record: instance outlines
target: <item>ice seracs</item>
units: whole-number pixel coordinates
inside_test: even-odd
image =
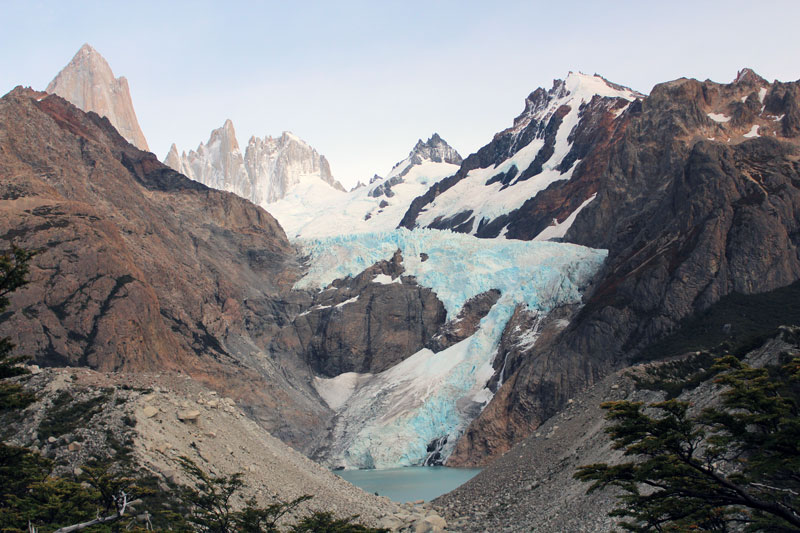
[[[92,111],[108,118],[111,123],[124,138],[142,150],[149,151],[145,137],[140,127],[133,107],[128,83],[125,77],[116,78],[106,60],[93,48],[88,44],[84,44],[70,61],[47,86],[46,92],[59,95],[86,112]]]
[[[309,271],[295,286],[304,289],[324,288],[335,279],[357,274],[372,264],[390,258],[397,249],[401,249],[405,274],[414,276],[419,284],[433,289],[446,308],[449,317],[455,317],[468,299],[491,289],[498,289],[502,296],[481,321],[479,330],[468,338],[437,353],[425,348],[386,371],[373,375],[344,374],[330,379],[315,379],[315,385],[320,394],[337,413],[329,445],[320,457],[330,466],[352,468],[383,468],[424,464],[428,456],[428,446],[435,441],[440,444],[437,453],[445,459],[465,427],[493,396],[485,386],[494,373],[492,363],[503,331],[517,304],[524,305],[532,312],[545,315],[557,306],[579,302],[584,288],[605,259],[606,252],[569,244],[477,238],[448,231],[402,229],[383,233],[369,233],[299,241],[309,260]]]

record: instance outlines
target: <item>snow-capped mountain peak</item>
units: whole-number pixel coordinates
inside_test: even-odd
[[[455,165],[460,165],[463,160],[459,153],[453,148],[435,132],[425,143],[420,138],[409,154],[407,158],[395,164],[387,176],[390,179],[396,176],[402,177],[406,175],[413,166],[422,164],[423,162],[444,163]]]
[[[379,231],[390,231],[396,228],[411,201],[441,180],[454,174],[459,168],[461,156],[438,135],[434,134],[426,141],[419,140],[406,158],[395,165],[385,178],[375,174],[366,186],[357,187],[346,194],[331,194],[330,189],[322,190],[320,180],[305,180],[282,199],[268,206],[267,210],[278,219],[290,238],[310,238],[343,234],[356,234]]]
[[[631,101],[643,97],[644,95],[626,87],[611,82],[597,74],[591,75],[570,71],[564,80],[557,79],[553,81],[553,86],[549,91],[539,87],[526,98],[524,111],[515,118],[512,127],[499,133],[495,137],[511,132],[518,132],[524,129],[533,121],[547,121],[561,105],[580,104],[590,101],[594,96],[621,98]]]
[[[593,145],[589,140],[594,132],[609,131],[633,101],[641,99],[644,95],[595,75],[572,72],[563,80],[555,80],[551,89],[538,88],[525,99],[523,112],[514,119],[512,126],[496,134],[490,143],[468,158],[453,178],[442,182],[412,203],[401,224],[409,229],[418,226],[438,229],[450,229],[482,237],[515,236],[510,231],[516,224],[525,203],[558,182],[567,183]],[[587,205],[595,192],[590,187],[584,187],[580,195],[572,194],[567,201],[551,202],[559,207],[525,231],[536,229],[541,238],[561,238],[569,228],[568,218]]]

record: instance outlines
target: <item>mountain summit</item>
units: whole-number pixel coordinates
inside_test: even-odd
[[[308,178],[322,181],[338,191],[345,192],[343,186],[333,178],[327,159],[304,141],[290,132],[285,132],[279,137],[251,137],[243,155],[238,143],[232,121],[228,119],[221,128],[213,130],[207,143],[201,143],[197,149],[179,154],[174,143],[163,163],[194,180],[213,188],[232,192],[257,204],[264,206],[284,198],[289,190]]]
[[[124,138],[140,149],[149,151],[148,145],[140,127],[134,110],[126,77],[115,78],[110,66],[100,53],[88,44],[84,44],[75,55],[67,66],[61,70],[46,88],[46,92],[59,95],[86,112],[92,111],[101,116],[105,116]]]
[[[459,153],[435,132],[425,143],[420,138],[407,158],[395,165],[389,175],[389,177],[396,176],[402,177],[410,171],[411,167],[422,164],[424,162],[443,163],[447,163],[455,165],[460,165],[463,160]]]

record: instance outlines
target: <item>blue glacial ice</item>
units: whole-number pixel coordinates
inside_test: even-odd
[[[337,417],[332,437],[333,443],[325,460],[329,465],[350,468],[387,468],[422,464],[427,455],[427,444],[447,434],[448,442],[443,452],[447,455],[472,418],[492,397],[485,385],[493,373],[492,364],[502,332],[516,305],[523,304],[533,311],[543,315],[560,305],[580,302],[582,291],[605,260],[606,251],[563,243],[518,241],[502,239],[481,239],[448,231],[399,229],[391,232],[334,237],[300,242],[309,259],[309,273],[297,283],[296,288],[323,288],[336,278],[356,275],[378,261],[389,259],[398,248],[402,251],[406,274],[416,276],[418,284],[431,288],[444,304],[450,318],[454,318],[467,299],[490,289],[499,289],[502,295],[473,336],[436,354],[425,348],[381,374],[359,377],[358,386],[340,387],[348,397],[337,399]],[[317,385],[329,392],[337,390],[337,379],[353,381],[351,376],[341,376],[327,380],[317,379]],[[421,253],[427,254],[428,259],[422,262]]]

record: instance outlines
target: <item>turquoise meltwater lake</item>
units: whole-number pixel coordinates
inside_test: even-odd
[[[333,472],[341,477],[369,493],[377,493],[399,503],[420,500],[429,501],[458,487],[479,473],[481,469],[462,469],[442,467],[404,467],[400,468],[379,470],[341,470]]]

